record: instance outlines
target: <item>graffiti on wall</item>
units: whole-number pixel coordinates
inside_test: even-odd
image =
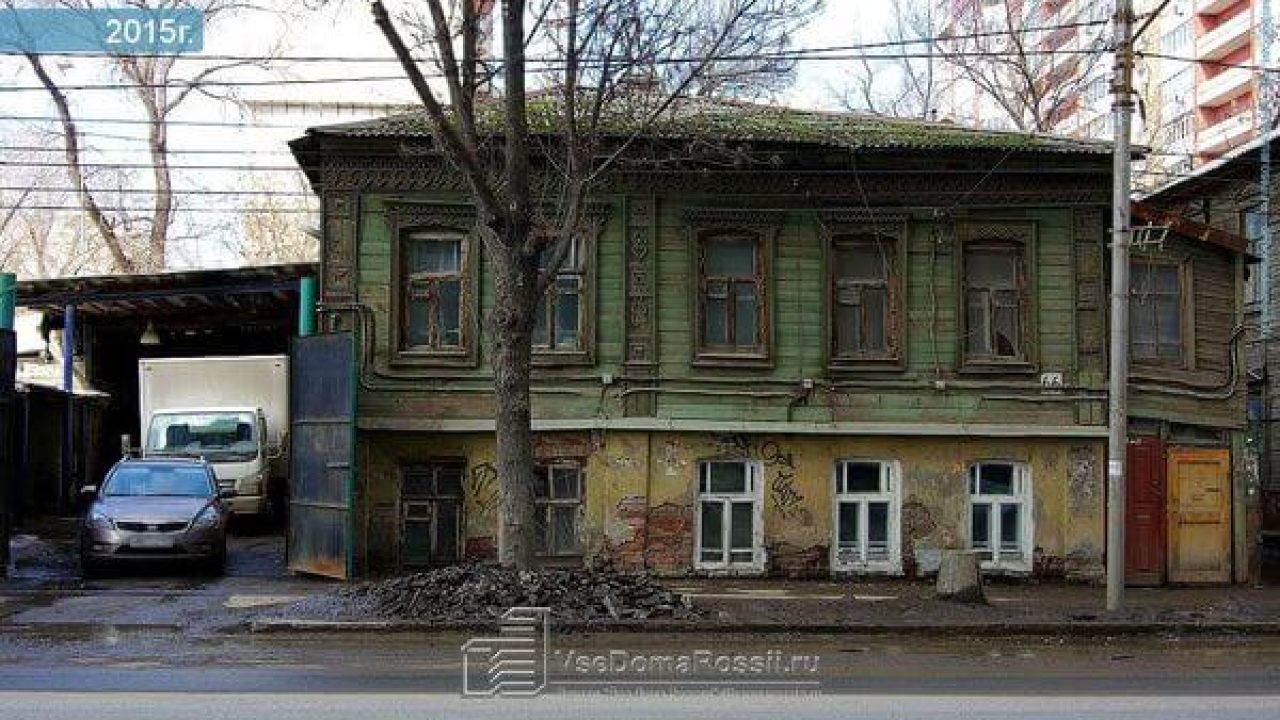
[[[756,440],[746,434],[713,434],[713,441],[717,454],[756,460],[761,463],[768,478],[769,495],[774,507],[782,518],[790,519],[802,513],[805,497],[796,486],[797,476],[794,453],[784,449],[778,441],[771,439]]]
[[[469,475],[467,493],[479,515],[484,516],[491,514],[496,507],[499,495],[497,470],[491,463],[485,462],[472,467]]]

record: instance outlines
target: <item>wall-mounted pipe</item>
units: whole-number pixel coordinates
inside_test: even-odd
[[[12,273],[0,273],[0,330],[13,330],[15,323],[16,293],[16,275]]]
[[[314,334],[316,330],[317,290],[316,277],[308,276],[299,279],[298,331],[299,337],[306,337]]]

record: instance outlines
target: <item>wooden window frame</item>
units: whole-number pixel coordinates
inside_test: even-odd
[[[699,461],[696,466],[697,470],[695,491],[693,553],[694,569],[712,574],[760,574],[765,570],[765,553],[763,531],[763,498],[764,476],[762,464],[756,461],[730,458],[712,458]],[[727,542],[731,531],[730,523],[723,521],[732,515],[732,503],[752,502],[752,559],[748,562],[733,562],[731,543],[723,546],[724,557],[719,561],[707,561],[703,559],[702,535],[702,506],[704,502],[721,504],[722,513],[728,508],[727,514],[722,514],[722,538]],[[748,488],[741,492],[712,492],[710,486],[710,465],[717,463],[737,464],[744,467]]]
[[[466,459],[453,457],[432,457],[425,460],[401,463],[398,468],[399,484],[398,490],[399,522],[400,537],[397,546],[397,566],[401,568],[420,568],[441,567],[437,565],[409,563],[402,554],[409,524],[425,520],[414,514],[414,508],[421,506],[429,506],[435,514],[439,509],[439,503],[443,501],[458,501],[454,543],[457,557],[452,562],[461,562],[465,556],[466,516]],[[432,471],[432,486],[429,492],[413,494],[406,492],[406,482],[409,475],[416,471]],[[460,475],[458,491],[455,495],[439,490],[439,473],[444,468],[458,469]],[[433,513],[429,521],[433,535],[432,539],[433,545],[438,539],[438,521]]]
[[[1000,373],[1031,374],[1036,371],[1038,346],[1035,262],[1036,256],[1036,227],[1034,222],[1022,220],[961,223],[957,225],[956,267],[957,305],[956,313],[958,369],[959,373]],[[1009,250],[1019,253],[1021,275],[1018,289],[1020,354],[1014,357],[970,354],[968,347],[968,301],[969,295],[968,272],[968,257],[971,249]]]
[[[690,240],[690,269],[692,281],[691,303],[692,333],[692,366],[699,367],[772,368],[773,322],[773,257],[779,219],[745,210],[696,211],[685,216]],[[756,257],[755,282],[757,313],[756,344],[748,349],[705,344],[705,302],[707,278],[703,270],[705,245],[712,240],[733,238],[751,239],[755,243]]]
[[[1189,371],[1195,370],[1194,319],[1195,315],[1194,284],[1192,262],[1157,258],[1134,254],[1130,260],[1130,340],[1128,350],[1131,363],[1137,368],[1171,369]],[[1179,358],[1175,360],[1162,360],[1158,358],[1139,358],[1134,354],[1132,310],[1134,279],[1138,266],[1173,268],[1177,272],[1178,286],[1179,330]]]
[[[605,228],[608,215],[605,207],[593,207],[585,211],[581,230],[573,236],[579,247],[580,270],[573,273],[557,272],[557,279],[563,275],[576,275],[579,279],[579,321],[578,325],[579,343],[577,348],[557,348],[534,344],[532,348],[532,364],[537,367],[549,367],[593,365],[596,360],[597,307],[598,285],[598,250]],[[550,312],[551,299],[558,289],[554,281],[542,299],[543,307],[542,312]],[[550,323],[554,317],[548,317]]]
[[[827,269],[827,310],[824,314],[827,364],[829,371],[836,373],[854,371],[899,371],[904,369],[905,323],[906,254],[908,231],[907,217],[900,214],[877,212],[873,214],[824,218],[822,222]],[[876,353],[839,354],[836,322],[837,294],[839,290],[836,253],[839,246],[875,243],[890,245],[889,266],[885,284],[887,292],[885,307],[885,351]]]
[[[411,367],[475,367],[478,357],[478,311],[480,276],[479,246],[474,228],[475,219],[474,208],[467,206],[406,203],[390,205],[386,210],[393,244],[389,293],[390,303],[388,350],[391,365]],[[461,240],[459,318],[460,346],[456,348],[407,347],[405,343],[407,332],[408,312],[405,256],[409,241],[420,235],[437,235],[443,238],[456,238]]]
[[[968,510],[966,528],[969,548],[976,550],[972,529],[974,508],[978,505],[993,509],[988,520],[987,552],[991,552],[991,559],[981,559],[981,569],[1021,573],[1030,572],[1032,568],[1034,545],[1034,498],[1032,477],[1030,467],[1026,462],[1002,459],[984,459],[970,462],[965,480]],[[994,494],[982,492],[979,475],[976,491],[974,474],[983,465],[1008,465],[1012,470],[1012,487],[1010,493]],[[1015,505],[1019,507],[1018,549],[1016,554],[1009,554],[1007,558],[1000,547],[1001,526],[1002,518],[998,509],[1005,505]]]
[[[547,473],[547,496],[541,498],[534,494],[535,513],[542,519],[542,531],[550,532],[553,512],[555,508],[573,507],[575,511],[574,531],[575,537],[575,549],[571,552],[555,552],[550,549],[550,537],[546,538],[543,551],[536,552],[538,557],[549,560],[560,560],[568,558],[579,558],[583,556],[582,519],[585,494],[585,480],[582,462],[561,459],[552,461],[536,463],[535,473]],[[573,498],[551,498],[553,485],[549,474],[558,469],[572,469],[577,475],[577,495]]]
[[[835,462],[833,473],[832,534],[830,562],[833,573],[859,573],[900,574],[902,570],[901,539],[901,470],[898,461],[875,458],[843,458]],[[882,560],[867,556],[869,503],[884,503],[888,505],[887,531],[887,557]],[[858,560],[850,560],[840,551],[840,518],[841,504],[859,503],[859,533]],[[873,493],[848,491],[844,484],[845,468],[851,464],[873,464],[878,466],[881,478],[881,490]]]

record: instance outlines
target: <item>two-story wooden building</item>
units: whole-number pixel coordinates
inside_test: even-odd
[[[935,569],[945,548],[977,548],[991,571],[1096,578],[1103,568],[1106,443],[1107,220],[1111,153],[1108,144],[865,116],[697,100],[682,102],[598,184],[580,241],[548,296],[536,334],[534,403],[541,549],[548,562],[606,562],[667,573],[923,573]],[[492,303],[492,280],[464,180],[443,160],[424,117],[413,114],[311,130],[291,146],[323,202],[322,329],[335,337],[354,332],[352,400],[336,399],[354,423],[350,455],[326,464],[327,489],[300,490],[339,509],[316,522],[329,539],[299,538],[359,574],[493,557],[498,483],[493,464],[492,377],[484,318]],[[1158,470],[1150,453],[1138,457],[1148,484],[1167,477],[1159,493],[1186,514],[1135,508],[1135,558],[1161,565],[1155,578],[1227,580],[1232,570],[1233,454],[1240,448],[1244,398],[1237,348],[1243,254],[1235,247],[1175,236],[1135,257],[1133,428],[1162,446]],[[300,379],[302,391],[344,382],[333,372],[323,384]]]

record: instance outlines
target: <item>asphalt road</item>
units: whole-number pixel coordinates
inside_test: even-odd
[[[286,695],[84,694],[0,693],[0,717],[33,720],[85,718],[95,720],[147,720],[154,718],[313,720],[320,718],[520,718],[524,720],[579,718],[661,718],[667,720],[727,717],[742,720],[829,718],[973,720],[1000,718],[1073,719],[1081,718],[1189,720],[1223,720],[1271,718],[1280,712],[1280,697],[1161,697],[1139,696],[1107,697],[1050,696],[1031,697],[880,695],[849,696],[827,695],[804,699],[777,697],[595,697],[587,698],[550,695],[531,700],[470,700],[451,695],[425,694],[371,694]]]

